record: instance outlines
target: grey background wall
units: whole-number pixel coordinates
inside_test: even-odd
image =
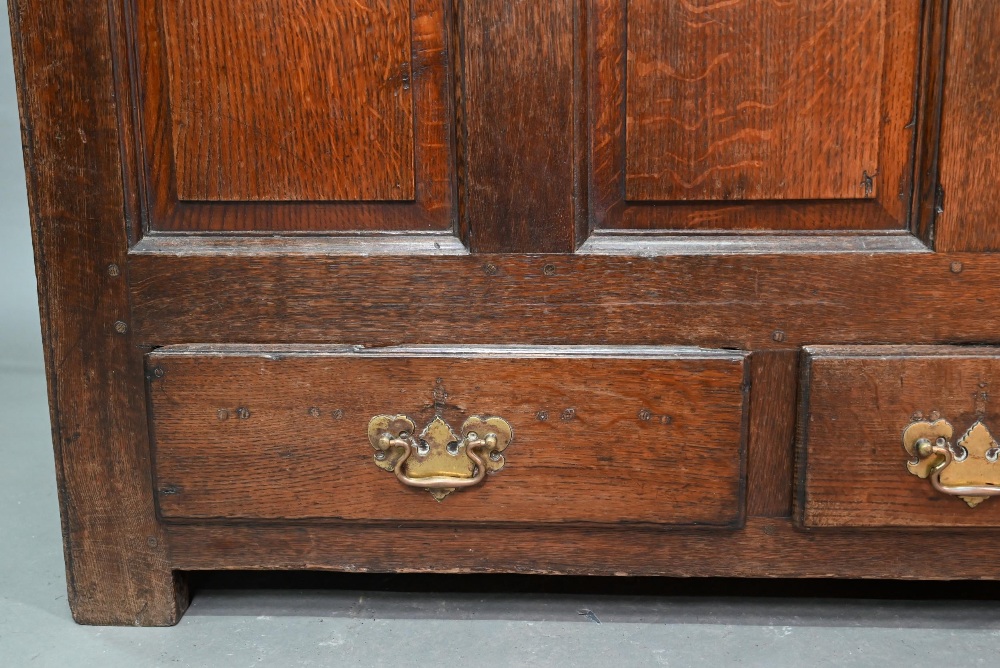
[[[0,30],[0,343],[0,373],[16,370],[36,370],[42,367],[37,301],[20,139],[20,133],[9,32],[6,26],[6,1],[3,5],[3,26]]]

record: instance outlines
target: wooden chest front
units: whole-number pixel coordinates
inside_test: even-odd
[[[174,624],[187,606],[184,572],[213,569],[299,569],[762,577],[995,578],[1000,533],[999,413],[992,395],[1000,377],[997,204],[1000,6],[971,0],[811,0],[807,1],[499,0],[120,0],[93,3],[17,0],[10,2],[72,608],[81,623]]]

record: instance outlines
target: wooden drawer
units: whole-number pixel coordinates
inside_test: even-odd
[[[806,527],[1000,527],[1000,501],[981,496],[957,494],[959,484],[989,489],[1000,480],[1000,463],[991,464],[997,453],[989,429],[1000,429],[1000,404],[991,394],[1000,384],[1000,349],[939,346],[836,346],[807,348],[804,353],[798,458],[798,522]],[[940,491],[932,485],[932,466],[947,462],[938,454],[922,459],[903,448],[906,439],[913,450],[920,436],[947,444],[958,456],[941,471],[938,483],[948,491]]]
[[[180,346],[157,349],[147,359],[155,459],[155,483],[160,514],[164,520],[226,519],[516,523],[575,523],[738,526],[742,524],[746,410],[745,353],[665,348],[520,347],[418,347],[386,349]],[[468,460],[463,423],[472,416],[498,416],[513,428],[511,444],[487,466],[504,468],[436,502],[428,490],[409,486],[379,464],[387,464],[369,438],[370,421],[377,415],[407,415],[413,422],[412,451],[401,472],[410,480],[423,480],[431,458],[450,442],[454,463],[466,477],[479,471]]]

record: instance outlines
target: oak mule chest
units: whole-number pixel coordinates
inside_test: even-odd
[[[997,579],[1000,553],[1000,386],[1000,117],[1000,3],[971,0],[517,0],[10,0],[71,607],[82,624],[175,624],[186,606],[185,572],[214,569],[298,569],[697,576]]]

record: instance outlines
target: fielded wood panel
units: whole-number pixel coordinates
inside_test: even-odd
[[[142,376],[142,359],[131,336],[117,333],[115,322],[129,320],[128,289],[124,273],[127,244],[123,219],[122,173],[109,30],[121,28],[117,16],[108,16],[110,3],[67,3],[36,0],[15,0],[8,3],[22,123],[22,135],[36,261],[69,600],[76,621],[91,624],[166,625],[176,623],[188,602],[182,580],[172,572],[166,549],[166,538],[154,512]]]
[[[181,200],[406,200],[414,197],[413,102],[411,89],[409,0],[364,0],[342,3],[313,0],[251,0],[247,2],[188,0],[162,0],[178,195]]]
[[[699,524],[736,526],[743,518],[744,353],[665,349],[627,349],[424,347],[367,351],[350,349],[222,346],[214,348],[180,346],[160,349],[148,357],[159,507],[164,519],[317,519],[476,523]],[[404,414],[416,421],[418,430],[440,414],[456,431],[472,415],[496,415],[511,423],[515,437],[503,454],[507,464],[476,487],[458,491],[437,503],[427,491],[405,486],[391,473],[376,467],[367,434],[369,419],[378,414]]]
[[[778,3],[755,0],[722,3],[652,2],[617,0],[592,0],[590,99],[592,105],[590,186],[592,225],[602,229],[836,230],[902,229],[907,226],[912,185],[914,120],[919,100],[917,88],[923,4],[914,0]]]
[[[885,1],[849,0],[783,3],[761,0],[703,6],[678,1],[632,0],[628,4],[626,120],[626,197],[631,200],[717,200],[865,198],[875,196],[875,182],[864,188],[862,174],[876,174],[880,124],[871,116],[879,107],[885,31]]]
[[[805,527],[1000,527],[1000,503],[992,498],[971,509],[961,498],[937,492],[928,480],[915,477],[906,469],[907,456],[900,437],[916,413],[929,420],[935,411],[955,427],[954,442],[979,419],[990,429],[1000,429],[1000,407],[991,395],[1000,382],[1000,349],[952,347],[844,347],[806,348],[798,456],[799,482],[797,515]]]
[[[242,255],[231,249],[215,251],[189,246],[188,252],[161,252],[152,248],[131,254],[133,320],[137,338],[144,343],[353,343],[371,345],[414,343],[477,343],[668,344],[760,350],[826,343],[934,343],[996,340],[1000,303],[992,298],[1000,268],[1000,257],[919,253],[847,253],[767,255],[675,255],[666,257],[506,255],[427,257],[404,263],[397,257],[355,257],[283,252],[279,246]]]
[[[1000,215],[1000,199],[997,195],[998,172],[1000,168],[1000,77],[997,73],[1000,66],[1000,54],[995,45],[1000,30],[1000,5],[969,0],[952,0],[949,27],[948,55],[946,63],[940,156],[940,184],[943,191],[935,227],[935,248],[941,251],[1000,251],[1000,230],[997,225]]]
[[[927,530],[859,531],[833,530],[809,532],[793,529],[789,520],[750,518],[740,531],[700,530],[669,532],[658,530],[552,527],[538,529],[453,527],[304,526],[280,527],[237,525],[167,525],[172,557],[178,568],[202,570],[223,568],[326,569],[342,571],[451,572],[501,572],[606,575],[653,575],[699,577],[814,577],[928,579],[999,579],[1000,572],[991,566],[1000,560],[1000,533],[994,530],[949,530],[946,535]]]
[[[137,0],[135,26],[121,56],[134,64],[127,84],[135,88],[140,148],[137,183],[147,228],[168,231],[302,231],[319,232],[452,230],[455,219],[454,115],[451,51],[451,12],[444,0],[365,0],[356,3],[262,0],[246,3]]]

